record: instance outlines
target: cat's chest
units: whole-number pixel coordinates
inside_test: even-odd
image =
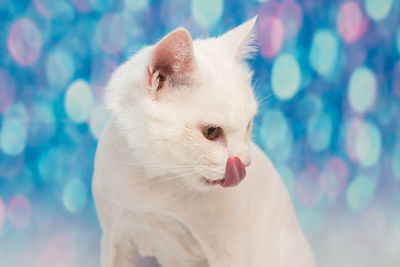
[[[148,212],[150,213],[136,214],[134,222],[134,235],[135,243],[139,252],[143,256],[156,256],[162,265],[162,260],[175,263],[179,266],[185,262],[200,262],[204,260],[204,256],[200,246],[193,236],[189,229],[184,224],[168,214],[162,214],[155,212]],[[177,257],[176,260],[170,257]]]

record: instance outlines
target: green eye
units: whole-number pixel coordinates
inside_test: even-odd
[[[203,134],[207,139],[212,140],[216,139],[220,135],[221,129],[220,127],[212,126],[208,125],[210,126],[205,126],[202,131],[203,133]]]

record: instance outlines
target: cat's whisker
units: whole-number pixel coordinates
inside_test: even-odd
[[[266,96],[258,99],[256,100],[258,105],[258,111],[261,112],[266,111],[264,110],[268,109],[268,105],[274,101],[275,101],[274,95],[270,94]]]
[[[183,181],[182,185],[175,190],[174,189],[171,193],[171,195],[179,194],[178,193],[182,191],[187,187],[189,187],[189,186],[194,184],[194,183],[200,179],[197,178],[195,179],[190,179],[190,180],[188,179]]]
[[[153,166],[149,165],[151,166],[146,166],[146,169],[153,170],[178,170],[193,169],[193,166],[164,166],[166,165],[162,166],[163,165],[157,166]]]
[[[194,171],[190,172],[182,172],[179,174],[172,176],[167,176],[166,178],[156,177],[150,178],[148,177],[144,179],[139,180],[139,182],[147,182],[149,186],[152,186],[160,183],[167,182],[178,179],[184,179],[194,175],[198,173],[195,172]],[[198,179],[197,176],[194,180]]]
[[[146,172],[157,171],[164,171],[165,173],[172,172],[177,172],[189,170],[193,170],[194,169],[193,166],[167,166],[156,166],[158,167],[150,166],[146,166],[146,169],[141,169],[131,173],[134,174],[146,174]]]
[[[166,163],[160,164],[151,164],[146,163],[146,167],[154,167],[152,166],[159,167],[167,167],[168,165],[168,168],[172,166],[185,167],[193,166],[193,159],[179,159],[180,162],[179,165],[177,163],[173,163],[173,165],[169,164],[164,164]]]

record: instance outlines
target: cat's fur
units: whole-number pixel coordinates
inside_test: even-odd
[[[251,86],[251,72],[244,61],[255,49],[254,45],[256,17],[249,21],[219,37],[192,41],[189,33],[182,28],[171,33],[156,45],[144,48],[116,70],[112,77],[106,92],[106,103],[112,115],[100,139],[96,155],[93,189],[97,210],[103,233],[101,248],[101,263],[103,267],[132,267],[136,253],[155,256],[163,267],[195,266],[230,267],[284,267],[314,267],[313,254],[299,226],[286,189],[270,161],[250,139],[251,121],[257,110],[257,106]],[[202,177],[212,180],[224,179],[227,157],[238,157],[246,167],[247,175],[241,183],[234,187],[206,184]],[[211,124],[223,128],[223,136],[217,140],[207,140],[202,133],[202,127]]]

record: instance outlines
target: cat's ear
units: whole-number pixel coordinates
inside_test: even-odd
[[[163,38],[156,46],[151,57],[147,70],[148,78],[148,85],[152,94],[156,95],[157,91],[167,86],[174,79],[179,79],[184,78],[193,71],[195,64],[191,34],[185,28],[178,28]]]
[[[234,57],[239,60],[244,60],[252,57],[257,50],[256,42],[257,40],[257,28],[256,24],[257,20],[257,15],[251,19],[235,28],[229,31],[220,37],[219,37],[222,42],[224,42],[224,46],[229,48]]]

